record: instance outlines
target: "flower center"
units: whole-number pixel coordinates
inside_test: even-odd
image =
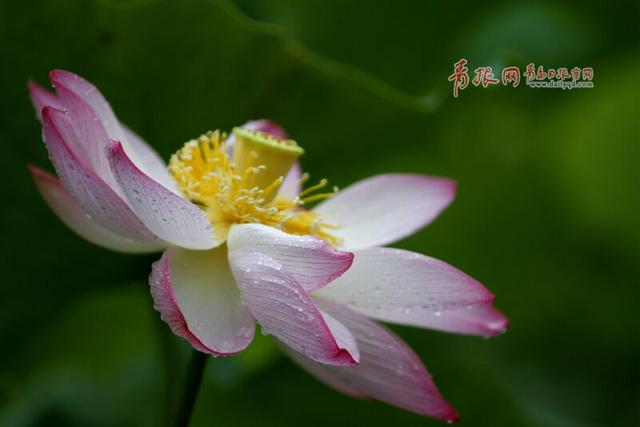
[[[210,132],[186,143],[183,148],[173,155],[169,163],[169,170],[184,196],[203,210],[211,223],[217,239],[224,240],[231,225],[237,223],[260,223],[278,228],[291,234],[316,236],[335,246],[339,242],[330,232],[333,226],[323,222],[318,214],[305,208],[306,203],[330,197],[334,192],[316,193],[327,185],[326,179],[303,191],[294,199],[279,195],[278,191],[285,177],[296,160],[304,151],[295,141],[280,139],[262,132],[237,127],[234,131],[235,141],[233,148],[228,145],[226,134],[217,131]],[[300,185],[309,179],[305,173],[299,180]],[[233,161],[228,153],[233,150]]]

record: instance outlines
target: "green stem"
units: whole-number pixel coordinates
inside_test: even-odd
[[[163,321],[162,322],[154,309],[153,312],[153,324],[157,333],[157,341],[161,356],[162,367],[164,375],[163,396],[163,413],[158,415],[159,420],[163,421],[156,424],[166,427],[170,427],[173,425],[176,402],[178,398],[178,386],[177,373],[179,369],[178,357],[175,344],[175,336]]]
[[[175,427],[188,427],[189,423],[195,404],[198,392],[202,379],[207,358],[206,354],[193,349],[193,354],[188,368],[181,402],[175,424]]]
[[[175,337],[165,323],[157,320],[163,357],[163,362],[165,374],[164,395],[164,405],[165,409],[163,426],[167,427],[171,427],[175,416],[176,404],[178,398],[179,388],[177,374],[179,367],[178,356],[175,344]]]

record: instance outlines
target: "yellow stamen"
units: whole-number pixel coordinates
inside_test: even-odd
[[[260,223],[278,228],[291,234],[316,236],[335,246],[339,243],[330,233],[332,226],[323,222],[317,213],[305,209],[304,204],[329,197],[334,193],[309,194],[326,186],[328,182],[324,180],[302,192],[293,200],[277,196],[278,190],[295,159],[304,151],[292,141],[285,142],[271,136],[264,142],[264,135],[259,134],[257,143],[242,129],[235,129],[236,143],[234,147],[234,157],[239,158],[242,166],[230,160],[225,146],[226,135],[219,132],[211,132],[187,143],[170,160],[169,169],[184,196],[202,209],[210,220],[217,238],[223,240],[233,223]],[[309,179],[305,173],[298,182],[303,183]]]
[[[299,196],[301,197],[314,191],[324,188],[328,183],[327,179],[322,179],[319,183],[304,190],[300,192]]]
[[[332,197],[334,193],[333,192],[331,193],[322,193],[311,196],[301,199],[301,201],[305,204],[315,201],[322,200]]]

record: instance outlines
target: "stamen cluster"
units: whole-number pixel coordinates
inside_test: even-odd
[[[257,177],[266,171],[269,165],[260,164],[260,157],[253,155],[249,166],[240,172],[231,160],[226,142],[226,134],[217,131],[208,133],[186,143],[183,148],[173,155],[169,163],[169,170],[185,197],[198,206],[206,213],[218,238],[224,237],[230,226],[235,223],[260,223],[278,228],[288,233],[300,235],[314,235],[336,246],[337,241],[330,233],[332,226],[323,222],[318,214],[305,208],[305,204],[330,197],[334,192],[315,193],[327,185],[327,181],[323,179],[317,184],[303,191],[294,199],[282,197],[277,194],[285,177],[280,176],[264,188],[256,185]],[[308,175],[304,174],[298,183],[302,184],[308,180]]]

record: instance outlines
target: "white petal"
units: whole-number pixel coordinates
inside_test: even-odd
[[[331,233],[342,240],[340,247],[348,250],[388,244],[414,233],[434,220],[443,209],[449,205],[455,195],[455,183],[450,179],[413,174],[386,174],[372,177],[358,182],[346,188],[317,206],[314,210],[322,215],[325,222],[338,226]]]
[[[99,90],[92,84],[83,78],[73,73],[63,70],[54,70],[50,72],[50,79],[57,92],[62,88],[76,95],[86,102],[91,109],[95,112],[106,132],[109,139],[120,141],[125,139],[119,122],[109,104]],[[59,96],[65,101],[63,94],[59,93]]]
[[[430,328],[449,332],[489,337],[504,333],[508,326],[508,320],[506,316],[498,310],[489,302],[484,304],[474,304],[461,308],[443,311],[440,316],[430,322]]]
[[[250,343],[254,337],[255,323],[250,313],[242,303],[239,290],[231,274],[227,259],[226,248],[222,247],[207,251],[192,251],[175,248],[167,250],[159,261],[154,264],[150,280],[151,292],[154,299],[154,306],[176,334],[186,339],[198,350],[216,355],[228,355],[243,351]]]
[[[114,140],[123,144],[124,149],[128,156],[136,166],[162,184],[173,190],[173,182],[156,167],[156,159],[149,155],[149,151],[156,153],[142,141],[132,138],[131,132],[120,123],[107,100],[94,85],[76,74],[62,70],[52,70],[50,74],[51,83],[55,86],[58,98],[69,113],[81,143],[88,153],[93,158],[91,164],[101,177],[110,183],[108,164],[105,154],[105,150],[110,140]],[[76,151],[76,147],[71,147]]]
[[[140,137],[122,123],[122,129],[124,133],[126,140],[131,148],[135,153],[141,165],[140,169],[153,179],[174,193],[178,193],[176,183],[169,173],[166,163],[162,159],[157,152]]]
[[[41,194],[54,212],[69,228],[82,237],[92,243],[114,251],[130,253],[142,253],[160,251],[163,245],[123,237],[112,232],[102,226],[86,215],[79,204],[73,198],[57,178],[37,167],[30,165],[29,169],[36,184]]]
[[[301,191],[301,185],[300,180],[302,176],[302,171],[300,163],[296,161],[285,178],[278,191],[278,197],[282,197],[288,199],[295,199]]]
[[[339,348],[347,350],[355,362],[359,362],[360,358],[360,355],[356,340],[351,331],[347,328],[342,323],[325,311],[321,310],[318,310],[322,316],[331,334],[334,338]]]
[[[463,308],[467,318],[472,317],[474,312],[469,307],[487,304],[494,299],[492,294],[481,284],[466,274],[446,263],[423,255],[404,250],[388,248],[369,248],[354,251],[354,261],[352,267],[341,277],[313,294],[346,306],[353,310],[372,318],[395,323],[462,333],[474,333],[478,328],[471,328],[462,321],[455,321],[449,317],[449,312]],[[487,327],[481,334],[486,335]],[[482,323],[480,318],[477,323]]]
[[[301,236],[289,234],[275,228],[259,224],[237,224],[232,226],[227,238],[227,242],[231,251],[240,250],[247,250],[264,253],[282,265],[307,292],[320,288],[341,275],[350,267],[353,259],[353,254],[336,250],[329,246],[321,240],[312,236]]]
[[[419,358],[401,339],[387,329],[363,316],[344,308],[318,300],[318,305],[331,314],[350,330],[356,338],[361,354],[360,365],[349,367],[338,367],[319,364],[292,352],[287,352],[294,360],[318,379],[348,394],[358,397],[370,397],[413,412],[432,417],[449,421],[454,421],[459,417],[439,392]]]
[[[109,138],[97,114],[83,98],[75,93],[70,91],[64,85],[58,85],[57,90],[58,97],[64,108],[63,116],[57,113],[54,117],[59,132],[71,151],[118,194],[124,196],[110,168],[106,154]]]
[[[138,241],[154,244],[162,244],[161,240],[144,225],[122,198],[79,158],[75,154],[66,143],[61,132],[61,127],[68,127],[67,119],[65,113],[46,106],[42,111],[43,131],[43,137],[52,162],[63,185],[81,207],[84,213],[90,216],[94,221],[115,234]]]
[[[143,223],[157,235],[169,242],[182,247],[192,249],[209,249],[220,244],[214,237],[212,228],[206,216],[198,207],[169,190],[146,175],[130,160],[119,143],[114,143],[109,147],[108,156],[114,173],[132,208]]]
[[[230,250],[229,258],[234,277],[241,291],[243,300],[257,321],[262,325],[263,331],[274,336],[294,350],[320,363],[344,366],[357,364],[359,355],[355,342],[348,331],[334,319],[325,319],[306,292],[286,270],[283,266],[273,259],[261,253],[237,250]]]

